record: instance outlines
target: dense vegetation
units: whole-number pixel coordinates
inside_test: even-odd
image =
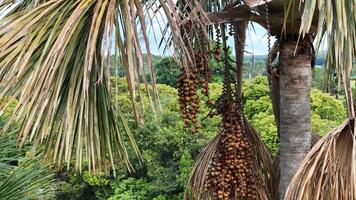
[[[158,62],[157,72],[158,82],[158,89],[163,110],[155,116],[150,107],[147,95],[142,95],[142,102],[137,96],[137,102],[141,111],[144,124],[137,128],[132,113],[129,92],[124,78],[112,78],[112,85],[116,85],[117,96],[113,97],[119,100],[121,109],[125,116],[142,152],[141,159],[137,158],[132,160],[136,171],[130,174],[121,170],[116,177],[104,175],[98,176],[93,176],[85,172],[81,175],[72,171],[61,171],[57,176],[60,181],[60,187],[56,198],[63,199],[94,199],[147,200],[169,200],[182,199],[185,185],[195,158],[201,149],[218,132],[220,119],[206,117],[209,108],[203,106],[202,113],[199,117],[202,122],[203,127],[199,133],[194,135],[185,130],[178,111],[177,92],[174,86],[175,75],[178,71],[174,68],[170,73],[164,73],[164,66],[173,61],[168,58],[164,58]],[[244,81],[244,97],[243,101],[245,115],[259,132],[267,146],[274,155],[278,149],[278,139],[269,92],[267,79],[262,76],[258,76],[250,81]],[[346,116],[342,102],[314,88],[311,93],[312,119],[312,128],[314,133],[323,135],[341,123]],[[214,100],[219,96],[221,89],[219,77],[215,77],[215,83],[210,84],[211,94]],[[146,93],[142,84],[142,94]]]
[[[219,129],[220,121],[218,117],[213,118],[207,117],[209,109],[203,105],[202,113],[199,117],[202,122],[203,127],[199,133],[194,135],[184,129],[182,120],[179,115],[179,106],[177,100],[177,92],[175,88],[175,82],[179,69],[172,59],[168,57],[162,58],[155,57],[155,63],[158,86],[162,108],[156,115],[152,111],[148,98],[144,90],[145,86],[141,86],[142,102],[137,96],[137,100],[144,124],[139,127],[136,126],[132,112],[129,92],[124,78],[115,78],[111,80],[115,98],[119,101],[119,105],[127,120],[129,125],[142,152],[142,157],[131,159],[132,163],[137,171],[130,173],[121,170],[116,177],[104,174],[96,176],[91,175],[87,172],[79,173],[72,171],[62,170],[49,177],[45,167],[33,176],[46,174],[45,179],[49,184],[40,186],[37,184],[31,189],[48,192],[40,195],[51,195],[47,188],[53,188],[57,186],[50,180],[56,177],[59,182],[56,195],[58,199],[94,199],[147,200],[182,199],[184,188],[196,156],[202,147],[212,139]],[[254,76],[263,74],[263,62],[255,64],[255,70],[245,72],[245,80],[243,84],[243,101],[245,115],[259,132],[271,152],[275,154],[279,145],[267,80],[264,76]],[[341,123],[346,115],[342,102],[314,87],[311,93],[312,119],[312,129],[314,133],[323,135]],[[221,93],[222,66],[212,60],[212,67],[215,75],[210,86],[211,90],[210,95],[215,100]],[[314,77],[313,87],[322,86],[321,79],[322,74],[318,68]],[[16,100],[12,100],[10,108],[2,116],[7,116],[16,104]],[[20,170],[23,162],[15,162]],[[11,129],[12,135],[17,131],[16,127]],[[15,137],[10,144],[15,148]],[[2,166],[9,162],[5,160],[1,160]],[[20,155],[23,157],[23,152],[30,150],[26,148]],[[6,119],[2,117],[3,125]],[[202,101],[206,98],[201,95]],[[247,80],[252,77],[256,78]],[[29,172],[25,170],[23,173]]]

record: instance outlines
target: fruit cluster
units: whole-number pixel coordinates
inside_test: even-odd
[[[184,121],[185,127],[187,127],[191,124],[193,124],[194,128],[192,129],[193,133],[197,132],[201,127],[200,123],[197,120],[197,114],[200,110],[200,106],[199,102],[200,102],[197,92],[197,86],[199,82],[195,73],[185,73],[185,71],[184,71],[179,75],[178,82],[178,92],[179,98],[180,112],[181,116]],[[197,71],[196,69],[193,71]]]
[[[225,72],[224,77],[223,92],[215,105],[216,109],[213,115],[220,114],[222,115],[222,122],[219,135],[219,140],[212,159],[208,167],[205,179],[205,191],[213,194],[213,199],[227,200],[234,199],[239,199],[250,200],[257,199],[257,187],[258,181],[256,170],[257,161],[254,155],[254,150],[251,145],[245,131],[242,108],[241,99],[236,91],[234,93],[232,86],[237,84],[231,75],[231,65],[227,56],[228,49],[226,46],[226,39],[224,29],[222,29],[223,44]]]
[[[205,187],[205,191],[212,191],[214,198],[226,200],[233,199],[257,199],[255,176],[253,170],[254,163],[253,150],[246,136],[242,125],[237,117],[232,117],[233,114],[223,119],[220,135],[220,140],[212,161],[209,165],[208,171],[206,176]]]
[[[222,115],[222,124],[221,124],[219,140],[213,156],[212,160],[209,164],[207,174],[205,178],[205,190],[208,192],[212,192],[214,199],[228,200],[231,199],[244,199],[248,200],[257,199],[257,189],[258,179],[255,171],[257,163],[256,159],[254,156],[254,150],[245,131],[242,110],[238,97],[234,96],[229,78],[227,78],[230,74],[225,74],[225,82],[222,95],[218,100],[215,106],[216,106],[215,115],[220,114]]]
[[[209,94],[209,88],[208,83],[211,81],[212,75],[211,69],[209,64],[210,60],[209,50],[210,52],[209,44],[207,39],[204,35],[202,29],[200,29],[198,33],[198,38],[200,38],[199,40],[198,49],[195,53],[194,58],[195,56],[196,66],[197,67],[200,77],[201,77],[200,81],[201,85],[201,92],[206,96],[210,95]]]
[[[200,100],[198,94],[198,88],[201,88],[202,95],[209,96],[209,87],[208,85],[211,79],[211,70],[209,64],[209,45],[207,40],[203,34],[202,29],[198,30],[196,34],[197,38],[196,43],[192,50],[192,59],[194,63],[193,65],[182,69],[181,73],[178,78],[177,83],[179,99],[180,111],[181,117],[183,118],[186,129],[187,128],[191,127],[193,133],[198,132],[201,126],[197,119],[197,114],[200,110]],[[189,24],[189,27],[185,27],[186,32],[185,36],[192,36],[192,31],[191,24]],[[212,101],[207,101],[210,103]]]
[[[211,80],[211,70],[209,66],[209,55],[205,52],[200,51],[195,53],[196,63],[196,67],[198,70],[199,75],[200,79],[199,81],[201,85],[201,92],[206,96],[210,95],[209,94],[209,88],[208,84]]]

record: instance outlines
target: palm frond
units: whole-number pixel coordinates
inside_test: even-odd
[[[355,15],[356,2],[348,0],[340,0],[336,1],[332,0],[328,0],[320,1],[316,0],[300,1],[298,5],[293,5],[296,3],[292,0],[288,0],[286,3],[286,8],[294,7],[299,8],[298,12],[301,12],[301,24],[299,32],[303,38],[305,34],[312,32],[311,27],[314,26],[318,28],[314,31],[316,34],[317,47],[320,47],[323,40],[327,40],[327,46],[326,73],[325,77],[328,79],[334,77],[330,74],[334,72],[337,74],[341,75],[346,68],[352,68],[353,61],[356,57],[356,13]],[[286,9],[289,11],[292,9]]]
[[[354,120],[346,120],[345,122],[320,140],[311,150],[301,165],[288,188],[286,195],[286,199],[299,200],[326,199],[324,200],[339,199],[356,199],[356,193],[355,164],[356,160],[355,155],[356,149],[354,132],[355,130],[355,124]]]
[[[259,194],[259,199],[273,199],[272,196],[273,192],[272,192],[275,187],[273,178],[277,172],[275,167],[273,164],[273,159],[270,152],[269,152],[267,147],[263,142],[261,138],[259,133],[255,130],[248,120],[245,117],[244,121],[246,128],[246,134],[250,137],[250,141],[255,145],[255,153],[257,157],[259,168],[258,170],[262,179],[267,187],[268,188],[260,188],[261,190]]]
[[[18,126],[13,123],[6,133],[0,136],[0,199],[18,200],[37,199],[49,199],[54,197],[55,189],[54,174],[47,165],[41,163],[39,157],[26,157],[24,149],[18,149],[16,143],[16,134],[18,130]],[[4,126],[9,118],[0,118],[0,131]]]
[[[14,167],[7,165],[1,164],[0,167],[2,178],[0,182],[0,199],[19,200],[26,200],[43,198],[44,199],[49,199],[54,197],[55,189],[54,185],[55,185],[54,175],[48,166],[41,164],[39,157],[25,160],[19,167]],[[7,172],[6,176],[3,176],[5,170]]]
[[[208,194],[204,194],[205,183],[205,179],[208,169],[209,163],[212,159],[219,140],[220,140],[220,135],[217,135],[213,140],[209,142],[199,154],[196,160],[189,178],[186,190],[184,195],[184,199],[206,199],[208,196]]]
[[[128,140],[135,152],[139,153],[138,148],[131,134],[126,127],[121,130],[116,119],[124,120],[121,115],[116,115],[108,86],[110,82],[110,58],[113,50],[119,56],[125,69],[137,122],[140,118],[135,105],[135,89],[138,81],[135,44],[139,43],[138,35],[134,36],[132,28],[145,29],[145,20],[140,2],[108,0],[101,1],[97,0],[51,0],[47,1],[21,1],[24,7],[31,5],[35,2],[40,3],[30,9],[16,10],[1,20],[2,27],[0,31],[0,86],[4,88],[0,93],[0,100],[9,94],[19,99],[19,103],[9,123],[16,120],[22,125],[17,139],[22,144],[29,138],[34,144],[36,149],[41,143],[45,143],[45,158],[59,167],[65,163],[68,167],[74,155],[76,158],[75,167],[81,170],[84,157],[88,162],[89,168],[91,172],[101,171],[109,166],[125,166],[130,170],[132,169],[129,160],[124,140]],[[11,5],[12,1],[4,1],[1,8]],[[139,16],[140,26],[133,26],[137,16]],[[152,78],[154,72],[151,63],[150,68]],[[158,101],[158,94],[155,92],[155,100]],[[146,48],[149,49],[149,45],[146,41]]]

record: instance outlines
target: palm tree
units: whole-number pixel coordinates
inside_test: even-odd
[[[205,26],[204,22],[221,23],[251,20],[260,24],[279,40],[279,62],[275,69],[270,67],[272,59],[267,63],[271,73],[271,82],[275,113],[281,139],[280,164],[281,169],[280,199],[284,199],[284,194],[294,174],[310,148],[310,111],[309,98],[311,71],[313,60],[313,38],[316,33],[317,47],[325,37],[329,39],[327,72],[331,72],[333,68],[340,72],[351,68],[355,55],[356,36],[355,29],[356,16],[352,14],[356,6],[355,1],[341,0],[308,1],[280,0],[249,0],[232,2],[231,6],[221,12],[207,13],[201,12],[204,7],[193,1],[180,2],[184,12],[179,11],[173,1],[159,1],[99,0],[56,0],[46,1],[24,0],[16,2],[9,0],[2,0],[0,4],[0,13],[5,13],[0,26],[0,86],[4,88],[0,95],[0,99],[7,95],[16,96],[20,102],[11,121],[16,119],[20,120],[22,126],[18,137],[20,142],[31,139],[35,147],[45,142],[45,158],[59,166],[65,162],[68,166],[73,155],[76,159],[76,168],[81,169],[83,156],[88,159],[90,171],[95,172],[109,166],[123,165],[130,169],[131,167],[122,137],[128,138],[132,147],[139,152],[120,112],[120,108],[112,105],[107,87],[111,82],[105,72],[111,67],[108,61],[113,52],[124,65],[127,79],[131,93],[132,106],[136,108],[135,101],[135,87],[143,70],[140,64],[140,54],[138,30],[142,30],[148,48],[145,18],[151,21],[163,11],[170,31],[162,30],[164,34],[171,34],[168,43],[173,45],[176,55],[181,55],[179,62],[183,67],[194,64],[194,59],[190,57],[189,45],[182,39],[179,26],[190,20],[197,20],[198,27]],[[158,94],[155,89],[152,95],[152,103],[158,105]],[[126,134],[122,134],[122,129],[114,122],[118,117]],[[154,73],[150,63],[151,78],[154,87]],[[215,5],[213,1],[203,1],[203,5]],[[135,109],[136,121],[140,122],[139,112]],[[347,95],[347,101],[351,101],[352,97]]]
[[[346,13],[355,13],[351,10],[356,6],[353,2],[339,1],[295,1],[291,0],[287,1],[275,0],[269,1],[245,0],[244,3],[234,7],[229,4],[220,12],[207,13],[212,23],[230,23],[236,21],[240,21],[251,20],[265,27],[271,35],[277,36],[277,43],[271,51],[267,65],[270,72],[271,92],[278,129],[281,141],[280,154],[280,162],[281,176],[279,189],[280,193],[280,199],[284,199],[285,192],[292,178],[296,173],[298,168],[304,159],[311,146],[310,123],[310,96],[309,98],[311,75],[311,71],[314,61],[314,50],[313,39],[316,33],[317,46],[319,46],[324,37],[330,38],[328,60],[326,74],[330,73],[335,67],[337,72],[352,68],[352,61],[355,57],[355,21],[354,16],[346,22]],[[279,54],[278,64],[273,66],[272,62],[276,57],[277,51]],[[348,102],[351,102],[351,97],[347,94]],[[350,113],[353,113],[351,106],[349,106]],[[348,37],[352,42],[346,42]],[[340,18],[345,20],[341,23]]]
[[[266,1],[245,1],[245,3],[226,11],[215,13],[210,13],[210,18],[217,22],[223,23],[235,21],[242,21],[251,19],[263,26],[268,30],[269,34],[276,36],[277,42],[273,51],[278,48],[279,55],[278,64],[272,67],[272,62],[276,57],[276,55],[270,55],[267,65],[270,75],[271,91],[275,115],[281,142],[280,149],[280,167],[281,171],[279,188],[280,194],[280,199],[284,199],[284,194],[292,178],[311,147],[310,99],[311,77],[311,71],[314,54],[313,46],[311,37],[308,35],[304,38],[300,39],[298,35],[300,15],[300,10],[296,7],[291,14],[281,15],[285,9],[283,1],[272,1],[266,5]],[[282,22],[285,20],[284,28]],[[276,196],[276,194],[271,194],[271,196]]]

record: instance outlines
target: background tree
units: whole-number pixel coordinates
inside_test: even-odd
[[[159,83],[165,84],[174,87],[176,87],[177,83],[177,78],[180,72],[180,68],[176,63],[172,57],[165,57],[161,59],[155,64],[155,68],[157,80],[158,84]]]

